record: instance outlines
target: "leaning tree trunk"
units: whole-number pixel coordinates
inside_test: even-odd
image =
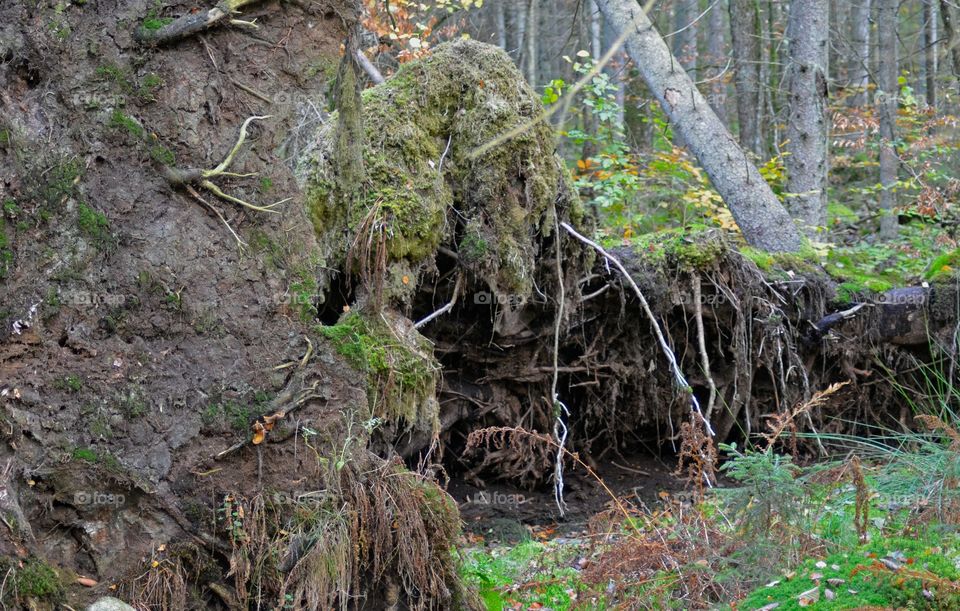
[[[789,59],[787,78],[788,86],[787,154],[785,162],[787,172],[788,208],[792,216],[802,224],[809,234],[826,224],[827,182],[827,120],[826,111],[829,27],[828,20],[828,0],[792,0],[788,25]]]
[[[894,145],[896,130],[895,124],[898,104],[897,21],[899,0],[877,0],[877,18],[879,62],[877,81],[877,103],[879,107],[880,134],[880,178],[881,188],[879,205],[881,214],[880,232],[881,238],[888,239],[895,237],[898,232],[898,220],[894,210],[896,201],[894,189],[898,172],[898,160]]]
[[[940,0],[940,14],[943,22],[946,45],[951,54],[953,73],[960,86],[960,40],[954,26],[956,22],[955,17],[951,3],[947,0]]]
[[[740,145],[760,156],[762,139],[760,124],[761,94],[761,70],[760,19],[756,0],[730,0],[730,19],[735,76],[734,80],[738,118]]]
[[[864,106],[867,102],[867,92],[870,74],[869,68],[870,60],[870,22],[871,0],[854,0],[851,11],[850,22],[850,30],[852,51],[848,54],[848,64],[847,69],[849,85],[856,93],[848,98],[848,106]]]
[[[606,20],[616,32],[628,31],[626,48],[636,67],[666,113],[675,132],[682,138],[709,176],[712,183],[730,209],[746,240],[753,246],[770,251],[798,251],[803,241],[789,215],[758,171],[711,108],[688,75],[672,56],[666,44],[640,6],[632,0],[595,0]]]

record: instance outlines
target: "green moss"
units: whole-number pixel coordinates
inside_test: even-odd
[[[127,70],[113,63],[110,63],[99,66],[96,71],[96,74],[99,78],[112,84],[124,92],[131,92],[133,88]]]
[[[6,279],[12,267],[14,257],[9,240],[6,234],[6,221],[4,217],[0,215],[0,280]]]
[[[402,329],[392,328],[381,316],[369,317],[362,314],[348,313],[336,325],[318,327],[319,333],[333,342],[336,349],[354,368],[368,375],[368,394],[375,415],[404,421],[410,426],[436,428],[438,415],[435,395],[439,365],[435,360],[429,342],[412,328]]]
[[[827,211],[828,225],[850,224],[855,223],[859,220],[859,215],[853,210],[847,206],[836,202],[828,203]]]
[[[148,17],[142,22],[141,27],[147,31],[157,31],[168,25],[174,21],[172,18],[164,17]]]
[[[777,261],[776,257],[771,253],[748,246],[744,246],[740,248],[740,252],[743,256],[756,264],[759,269],[766,272],[772,270]]]
[[[63,580],[54,568],[42,560],[36,558],[32,558],[23,562],[22,566],[8,565],[4,571],[13,581],[8,586],[15,594],[18,600],[25,601],[29,599],[55,602],[63,598],[64,592]],[[8,564],[7,560],[2,564]]]
[[[667,265],[691,271],[708,269],[722,259],[729,247],[721,233],[705,226],[694,225],[684,228],[675,228],[643,235],[636,238],[631,243],[635,251],[643,255],[645,260],[655,265]],[[622,244],[622,239],[608,241],[609,246],[614,247]]]
[[[77,225],[82,234],[91,239],[96,246],[101,247],[107,246],[113,242],[113,237],[110,231],[110,227],[109,222],[104,214],[81,202],[77,208]]]
[[[175,166],[175,155],[171,150],[161,145],[153,145],[150,150],[150,155],[152,159],[161,164],[170,167]]]
[[[743,609],[758,609],[775,602],[779,604],[778,609],[801,609],[800,594],[817,587],[820,600],[812,607],[818,609],[843,609],[866,608],[940,609],[959,608],[960,596],[948,588],[930,587],[932,598],[925,597],[924,592],[934,580],[925,580],[915,576],[925,570],[940,579],[954,582],[960,574],[950,557],[945,552],[944,547],[956,544],[955,540],[949,541],[937,538],[921,537],[917,538],[883,538],[853,550],[829,555],[821,560],[813,558],[807,560],[794,570],[789,578],[781,576],[755,591],[736,605]],[[912,575],[904,575],[887,569],[877,560],[892,552],[907,558]],[[832,588],[836,596],[832,601],[824,596],[824,588]],[[829,586],[828,579],[843,579],[840,586]],[[814,574],[821,575],[816,581],[810,578]]]
[[[77,448],[73,450],[72,455],[73,460],[80,460],[92,463],[98,462],[97,461],[98,456],[96,451],[90,448]]]
[[[54,387],[60,390],[68,391],[74,393],[79,392],[83,387],[83,382],[79,376],[73,375],[68,375],[68,376],[55,380]]]
[[[116,129],[124,131],[138,138],[143,138],[145,134],[145,130],[137,120],[125,114],[120,110],[116,108],[111,115],[109,121],[109,126]]]
[[[938,256],[932,260],[924,274],[924,279],[932,282],[946,281],[957,277],[957,270],[960,269],[960,249],[956,249]]]
[[[333,121],[317,141],[316,148],[302,158],[296,172],[305,186],[309,214],[320,240],[326,265],[337,268],[346,261],[350,244],[384,241],[388,267],[398,265],[415,270],[432,258],[441,243],[451,243],[458,226],[464,230],[462,264],[500,293],[527,297],[532,291],[536,252],[535,240],[549,233],[554,202],[562,215],[567,207],[575,224],[584,217],[566,171],[555,155],[555,138],[548,124],[541,122],[483,152],[478,150],[506,131],[529,123],[542,109],[538,96],[528,87],[508,55],[494,47],[471,41],[459,41],[439,46],[430,57],[404,65],[391,80],[363,92],[363,185],[352,184],[332,161],[338,140]],[[402,302],[410,293],[403,291],[386,296]],[[530,232],[531,225],[542,233]]]

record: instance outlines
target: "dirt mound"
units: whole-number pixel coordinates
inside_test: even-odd
[[[316,317],[315,293],[322,266],[314,233],[287,162],[302,144],[292,136],[327,119],[325,95],[340,59],[341,19],[287,4],[266,3],[245,13],[260,29],[223,28],[155,50],[138,46],[132,38],[136,27],[158,28],[190,9],[136,1],[103,5],[3,3],[0,32],[0,236],[0,383],[4,425],[3,519],[11,526],[0,539],[7,584],[0,594],[6,604],[51,605],[61,600],[76,608],[102,593],[118,592],[133,604],[185,608],[285,600],[292,607],[330,606],[360,594],[390,591],[417,607],[461,596],[450,553],[459,518],[440,488],[366,451],[372,421],[363,378],[336,346],[304,323]],[[256,176],[211,179],[226,194],[260,206],[293,195],[277,215],[246,210],[200,188],[201,201],[165,181],[163,167],[214,168],[227,156],[246,117],[271,115],[252,125],[229,170]],[[251,428],[280,413],[262,445],[250,445]],[[78,574],[100,582],[92,589],[75,584]],[[240,249],[225,222],[247,246]]]

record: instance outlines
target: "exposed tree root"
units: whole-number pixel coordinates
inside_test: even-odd
[[[261,2],[263,0],[222,0],[218,4],[209,10],[196,13],[188,13],[168,24],[156,29],[151,29],[141,26],[135,31],[134,38],[140,43],[153,46],[171,43],[200,33],[215,26],[225,23],[250,27],[257,27],[253,21],[245,21],[233,18],[241,8]]]

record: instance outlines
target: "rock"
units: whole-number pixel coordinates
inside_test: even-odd
[[[87,607],[87,611],[136,611],[135,608],[116,598],[110,597],[104,597],[99,599]]]

